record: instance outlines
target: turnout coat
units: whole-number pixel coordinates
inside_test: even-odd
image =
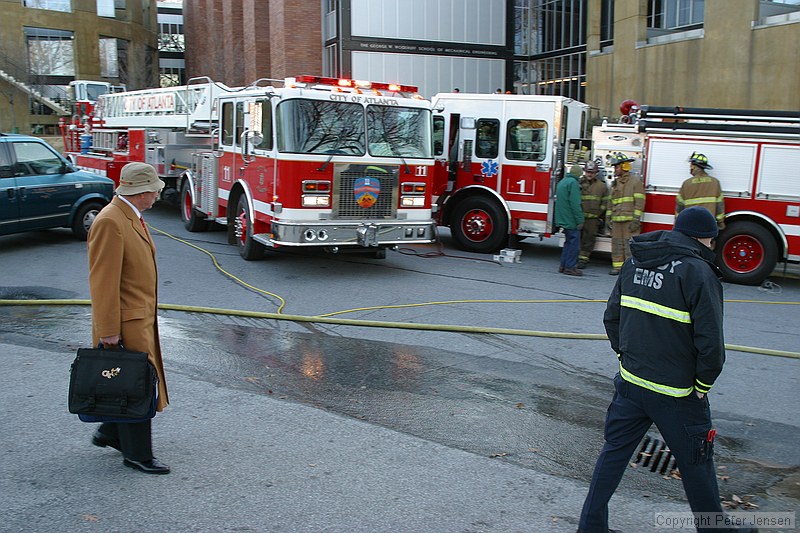
[[[148,358],[157,371],[159,381],[157,410],[162,411],[169,403],[157,323],[157,270],[154,245],[151,238],[132,208],[117,196],[98,215],[92,225],[88,236],[89,284],[92,306],[92,334],[94,347],[98,344],[100,338],[120,334],[124,346],[130,350],[148,353]]]

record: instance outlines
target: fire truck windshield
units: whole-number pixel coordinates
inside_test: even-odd
[[[315,100],[292,99],[280,103],[277,108],[277,134],[279,151],[292,153],[362,155],[366,152],[365,144],[364,109],[361,104]]]
[[[381,157],[417,157],[428,158],[432,157],[431,126],[430,111],[422,109],[391,106],[369,105],[367,109],[367,134],[369,151],[370,155]]]
[[[280,103],[277,108],[277,135],[279,152],[289,153],[364,156],[369,146],[369,154],[376,157],[415,157],[430,158],[432,147],[430,110],[395,106],[371,105],[365,107],[357,103],[317,100],[291,99]]]

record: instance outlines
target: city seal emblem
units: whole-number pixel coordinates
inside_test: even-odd
[[[355,199],[358,205],[365,209],[372,207],[377,202],[380,192],[380,181],[377,179],[372,177],[356,178],[354,185],[354,193]]]

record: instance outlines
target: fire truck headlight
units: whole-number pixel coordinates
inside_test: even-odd
[[[406,238],[411,238],[413,235],[413,228],[409,227],[406,228],[404,233]]]
[[[425,197],[414,197],[403,196],[401,199],[401,207],[424,207],[425,203]]]
[[[312,229],[308,229],[303,233],[305,241],[310,242],[316,240],[317,236],[316,232]]]
[[[330,207],[330,196],[314,195],[302,195],[302,207]]]
[[[319,230],[317,235],[319,240],[321,241],[325,241],[327,240],[329,236],[326,230],[322,229],[324,230]]]
[[[417,236],[420,237],[424,237],[425,235],[425,227],[420,227],[418,228],[417,229]]]

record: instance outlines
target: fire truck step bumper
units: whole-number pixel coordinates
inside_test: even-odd
[[[305,224],[301,223],[293,223],[273,222],[270,242],[272,246],[355,246],[368,248],[400,244],[429,243],[436,241],[436,227],[433,221],[420,221],[388,222],[382,221],[360,222],[332,221],[324,223],[317,222]]]

